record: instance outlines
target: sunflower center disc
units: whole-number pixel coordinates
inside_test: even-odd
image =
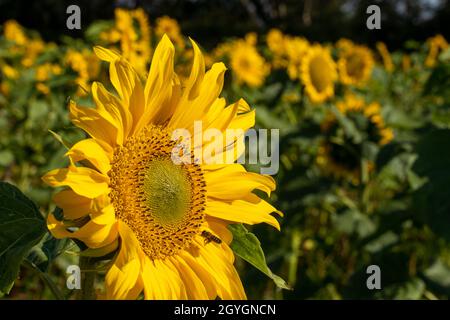
[[[167,130],[159,126],[148,126],[139,135],[128,138],[125,143],[114,150],[112,168],[109,173],[111,190],[110,198],[115,210],[116,217],[128,225],[138,240],[142,249],[150,259],[162,259],[175,254],[179,251],[190,246],[195,235],[199,234],[201,227],[204,222],[204,210],[206,199],[205,184],[201,167],[195,164],[189,164],[175,165],[170,158],[175,142],[171,140]]]
[[[310,68],[311,80],[312,84],[318,92],[324,91],[330,84],[332,82],[329,73],[329,71],[326,66],[327,65],[327,61],[321,57],[317,56],[312,59],[310,63]]]
[[[164,160],[153,160],[148,165],[144,179],[143,187],[146,197],[146,202],[154,218],[160,223],[165,226],[174,225],[183,221],[190,208],[190,204],[192,191],[191,185],[186,173],[181,166],[173,164],[172,161],[166,159]]]

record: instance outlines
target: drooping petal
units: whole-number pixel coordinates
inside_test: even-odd
[[[81,196],[91,199],[93,199],[108,192],[109,188],[108,187],[109,178],[106,176],[92,169],[83,167],[76,167],[72,166],[68,168],[58,169],[50,171],[42,178],[44,182],[53,187],[57,187],[68,186],[76,193]]]
[[[236,200],[229,202],[211,200],[207,201],[206,210],[207,215],[217,218],[238,223],[243,223],[251,225],[261,223],[266,223],[273,226],[279,230],[280,228],[278,221],[270,214],[278,211],[275,208],[265,201],[260,198],[258,203],[253,203],[243,200]]]
[[[92,221],[88,222],[77,230],[72,232],[68,229],[69,227],[63,222],[56,219],[53,214],[49,214],[47,220],[47,227],[54,237],[59,239],[66,238],[70,238],[77,239],[85,243],[89,248],[97,248],[106,246],[116,240],[118,236],[117,223],[107,225],[105,224],[99,225]]]
[[[91,221],[92,221],[97,224],[101,225],[105,225],[112,224],[115,222],[116,218],[114,208],[112,204],[111,204],[107,206],[98,211],[92,213],[91,216]]]
[[[78,219],[84,216],[88,215],[91,209],[92,199],[81,196],[77,194],[72,190],[68,189],[69,190],[63,190],[57,193],[53,198],[53,200],[57,206],[63,210],[64,217],[67,219],[72,220]]]
[[[266,193],[270,196],[271,191],[275,190],[275,183],[272,177],[246,171],[244,167],[238,164],[230,164],[217,170],[204,172],[205,181],[208,187],[208,197],[226,200],[233,200],[240,199],[251,193],[253,190],[257,189]]]
[[[85,139],[75,144],[65,155],[70,156],[73,162],[78,162],[83,160],[87,160],[93,165],[102,173],[106,175],[111,168],[110,159],[111,155],[106,152],[103,147],[98,144],[94,139]]]

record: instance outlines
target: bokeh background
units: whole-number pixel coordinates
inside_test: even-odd
[[[64,1],[48,0],[34,1],[0,0],[0,178],[17,186],[39,205],[44,214],[54,209],[51,190],[43,185],[39,177],[50,169],[63,166],[65,147],[84,136],[68,122],[67,104],[68,97],[92,106],[87,90],[94,79],[108,84],[107,70],[92,53],[92,46],[99,44],[121,51],[144,78],[155,46],[162,33],[168,33],[177,48],[176,69],[182,78],[189,69],[192,56],[187,36],[193,37],[203,49],[209,65],[214,61],[224,61],[229,68],[223,95],[231,101],[244,97],[257,112],[256,128],[280,128],[280,170],[275,177],[278,187],[269,200],[284,213],[281,233],[265,226],[249,227],[260,238],[270,269],[288,282],[293,290],[283,290],[259,271],[238,258],[237,266],[249,297],[253,299],[447,299],[450,294],[450,88],[450,52],[448,48],[450,4],[447,0],[401,0],[393,1],[337,0],[248,0]],[[34,267],[46,272],[70,299],[72,292],[65,290],[65,267],[78,259],[75,243],[45,237],[41,251],[33,250],[21,268],[20,276],[7,299],[54,299],[47,281]],[[66,9],[72,3],[81,7],[82,30],[68,30]],[[381,268],[382,290],[368,290],[366,268],[374,263]],[[372,3],[381,7],[381,30],[368,30],[366,9]]]

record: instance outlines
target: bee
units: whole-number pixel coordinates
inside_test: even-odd
[[[202,230],[201,236],[205,238],[205,244],[212,242],[214,242],[218,244],[221,244],[222,242],[222,240],[216,236],[205,230],[203,232]]]

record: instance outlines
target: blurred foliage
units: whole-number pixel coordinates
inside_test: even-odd
[[[281,282],[271,271],[285,279],[292,290],[282,290],[257,270],[238,259],[237,266],[248,295],[252,299],[274,298],[279,299],[446,299],[450,293],[450,199],[447,185],[450,180],[450,86],[450,52],[444,37],[437,36],[422,42],[412,40],[405,43],[403,49],[390,52],[380,44],[371,49],[343,38],[336,43],[311,43],[306,39],[273,29],[261,36],[251,33],[242,38],[227,38],[207,53],[207,64],[222,60],[231,69],[226,79],[224,96],[231,101],[243,96],[256,111],[256,127],[280,129],[280,169],[276,177],[278,188],[270,201],[284,213],[281,233],[269,232],[267,226],[254,226],[250,233],[237,227],[236,231],[251,239],[252,247],[243,248],[239,255],[249,260],[245,250],[265,251],[268,268],[262,271]],[[54,209],[50,202],[51,191],[42,184],[40,176],[49,169],[63,166],[63,156],[68,147],[83,136],[70,124],[66,105],[69,97],[83,104],[93,105],[87,92],[92,81],[106,79],[107,69],[93,56],[92,45],[102,45],[119,51],[127,58],[142,77],[146,76],[153,48],[163,33],[167,33],[177,47],[176,68],[181,77],[186,76],[192,57],[189,41],[182,35],[177,22],[167,17],[148,22],[144,12],[116,10],[115,21],[97,21],[86,29],[85,39],[62,38],[59,45],[43,41],[39,34],[9,21],[3,25],[0,43],[0,178],[14,184],[41,207],[43,213]],[[20,270],[20,277],[7,298],[41,298],[70,297],[64,286],[65,267],[77,259],[78,252],[74,242],[56,240],[48,234],[34,236],[30,246],[21,247],[21,257],[27,256]],[[366,268],[373,263],[381,267],[382,290],[368,291]],[[6,231],[1,231],[0,271],[5,258]],[[8,292],[11,286],[2,272],[0,292]],[[7,203],[5,193],[0,192],[0,212],[4,214]],[[258,170],[259,165],[249,165],[249,169]],[[260,266],[263,256],[253,263]],[[1,188],[14,188],[3,182]],[[131,21],[127,28],[123,21]],[[202,45],[202,37],[195,39]]]

